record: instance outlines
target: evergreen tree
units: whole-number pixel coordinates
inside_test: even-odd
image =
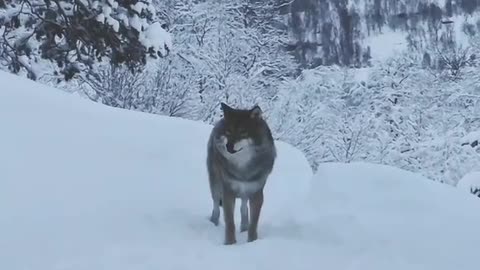
[[[1,2],[0,7],[0,23],[1,27],[0,52],[2,64],[15,73],[26,72],[28,77],[35,80],[43,73],[52,71],[57,75],[62,74],[67,81],[76,74],[92,67],[98,62],[108,59],[113,65],[124,64],[132,69],[146,63],[148,56],[155,58],[162,57],[168,54],[171,46],[171,37],[161,26],[161,22],[156,20],[156,10],[149,0],[13,0]]]

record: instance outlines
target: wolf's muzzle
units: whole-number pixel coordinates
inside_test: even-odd
[[[227,151],[232,154],[233,154],[240,151],[242,149],[236,150],[234,148],[235,144],[230,142],[227,142],[226,147]]]

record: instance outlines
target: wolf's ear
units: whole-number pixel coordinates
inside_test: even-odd
[[[221,107],[222,111],[227,111],[233,109],[226,104],[227,103],[222,102],[221,103]]]
[[[263,117],[262,116],[263,113],[261,109],[258,105],[255,105],[250,111],[250,117],[255,119],[256,118],[258,119]]]
[[[226,116],[232,112],[233,110],[233,108],[232,108],[226,104],[222,102],[221,103],[221,108],[224,114],[224,116]]]

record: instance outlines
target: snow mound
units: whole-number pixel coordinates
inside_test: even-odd
[[[324,255],[331,264],[333,269],[468,269],[475,266],[469,258],[475,258],[480,237],[476,232],[480,223],[480,200],[472,196],[468,196],[451,186],[432,181],[410,172],[387,166],[362,163],[341,164],[337,163],[328,163],[320,165],[314,179],[309,200],[308,220],[304,219],[310,229],[309,235],[314,235],[325,248]],[[341,258],[348,258],[341,262]]]
[[[480,190],[480,172],[470,172],[460,179],[456,186],[460,189],[466,191],[470,193],[476,190]]]
[[[361,163],[347,164],[322,164],[315,177],[302,153],[287,144],[278,142],[278,160],[266,187],[265,204],[259,226],[259,240],[246,244],[246,234],[239,233],[239,202],[236,213],[238,245],[223,246],[223,223],[217,228],[208,221],[211,205],[205,163],[206,143],[211,127],[201,123],[106,107],[0,71],[0,121],[2,129],[0,136],[0,269],[68,270],[179,269],[367,269],[371,270],[420,269],[474,269],[480,236],[477,232],[480,225],[480,200],[454,188],[429,181],[417,175],[388,167]]]
[[[191,269],[225,265],[229,262],[216,262],[222,253],[231,260],[240,260],[237,249],[243,249],[245,256],[254,255],[267,251],[261,242],[250,251],[248,246],[228,249],[223,246],[223,224],[216,228],[209,220],[211,206],[206,167],[206,146],[211,127],[202,123],[146,114],[103,106],[0,71],[0,80],[3,86],[0,92],[0,121],[2,128],[0,134],[0,214],[0,269],[33,269],[37,270],[58,269]],[[259,238],[267,237],[267,232],[283,229],[277,224],[294,218],[299,205],[306,196],[312,175],[312,171],[304,155],[291,146],[277,141],[278,158],[266,188],[264,210],[260,221]],[[246,234],[238,234],[239,246],[246,244]],[[237,227],[239,227],[239,201],[237,207]],[[251,262],[266,260],[260,257]]]
[[[467,144],[472,146],[473,147],[477,146],[479,144],[480,140],[480,131],[473,131],[464,136],[461,140],[462,145],[466,145]]]

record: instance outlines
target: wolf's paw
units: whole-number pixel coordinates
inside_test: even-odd
[[[213,210],[212,208],[211,216],[209,220],[216,226],[220,225],[219,224],[220,211],[219,208],[214,208]]]
[[[229,239],[225,239],[224,244],[225,245],[231,245],[236,244],[236,240],[235,238],[231,238]]]
[[[249,224],[247,223],[242,223],[240,226],[240,232],[244,232],[248,230],[249,226]]]
[[[220,225],[219,224],[219,218],[217,217],[212,216],[211,218],[210,216],[210,220],[209,218],[210,222],[211,222],[216,226]]]
[[[250,242],[256,241],[258,238],[257,232],[249,232],[247,241]]]

